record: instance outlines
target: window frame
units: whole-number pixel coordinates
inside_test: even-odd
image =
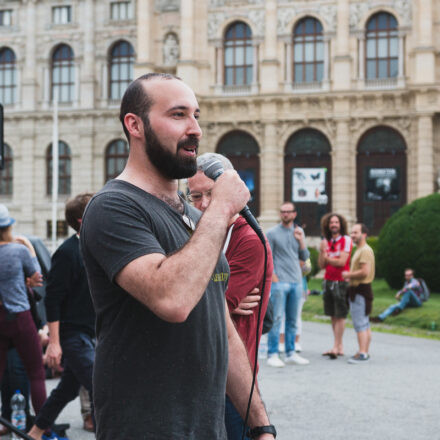
[[[4,105],[10,105],[16,103],[17,79],[17,71],[16,56],[14,51],[8,47],[2,47],[0,50],[0,102]],[[8,62],[8,61],[3,62],[1,59],[2,55],[7,53],[9,51],[12,55],[12,61]],[[7,84],[3,82],[1,82],[1,78],[7,78],[7,72],[10,72],[11,78],[11,83]],[[11,96],[10,102],[5,100],[5,93],[7,90],[11,90],[10,94]]]
[[[295,84],[322,83],[324,72],[324,48],[323,27],[321,22],[317,19],[315,17],[307,16],[298,21],[293,31],[292,38],[292,82]],[[313,61],[306,61],[306,46],[311,43],[313,44]],[[312,80],[307,80],[307,66],[311,65],[313,66],[313,76]],[[306,33],[306,25],[307,21],[313,21],[313,33]],[[302,76],[301,81],[297,81],[296,68],[300,64],[302,67]],[[296,61],[295,59],[297,46],[301,45],[301,57],[302,61]],[[318,60],[318,44],[322,44],[322,58]],[[318,65],[321,66],[321,77],[318,79]],[[298,28],[302,25],[305,30],[301,33],[298,32]],[[318,24],[320,28],[318,32]]]
[[[3,161],[4,165],[2,170],[0,170],[0,196],[13,196],[13,152],[11,147],[6,143],[4,143],[4,150]],[[7,190],[3,191],[3,189],[5,186]]]
[[[113,173],[109,173],[109,166],[110,162],[115,163],[114,169],[118,168],[117,167],[117,161],[120,159],[125,159],[125,164],[128,159],[129,153],[129,147],[127,141],[120,139],[116,139],[111,141],[106,148],[105,153],[105,159],[104,164],[105,170],[105,182],[115,178],[117,176],[122,172],[122,169]],[[118,151],[120,145],[126,148],[126,153],[122,153]],[[109,150],[115,147],[116,151],[114,153]]]
[[[108,95],[110,100],[116,101],[121,99],[127,87],[133,79],[134,75],[134,68],[135,54],[133,46],[131,43],[125,40],[119,40],[112,45],[109,51],[108,62],[109,75],[108,88]],[[123,46],[124,45],[128,45],[129,49],[129,55],[114,55],[114,51]],[[121,71],[124,66],[128,66],[129,73],[128,74],[129,79],[121,79]],[[116,79],[113,75],[113,70],[115,66],[117,68],[118,76]],[[113,86],[116,86],[119,93],[113,94]]]
[[[365,28],[365,47],[364,51],[365,55],[365,78],[368,80],[375,80],[397,78],[398,74],[399,52],[399,43],[398,30],[399,28],[397,20],[392,14],[382,11],[371,16],[367,22]],[[387,57],[379,57],[379,41],[384,38],[386,38],[386,47]],[[375,57],[369,57],[368,51],[369,41],[375,41]],[[381,62],[386,61],[386,66],[387,74],[385,77],[379,76],[379,67]],[[378,25],[380,15],[384,15],[387,21],[387,25],[386,29],[380,29]],[[397,43],[397,52],[396,56],[390,56],[391,50],[391,39],[395,39]],[[369,62],[374,62],[375,66],[375,76],[371,77],[369,75]],[[392,61],[395,61],[397,67],[395,76],[391,76],[391,65]],[[376,20],[375,29],[370,30],[368,27],[370,23],[374,19]],[[396,27],[390,27],[390,21],[393,20],[396,22]],[[386,35],[379,35],[382,33]]]
[[[0,9],[0,27],[9,27],[13,25],[13,20],[14,10],[12,9]],[[7,16],[9,17],[9,23],[4,24],[4,17]]]
[[[56,46],[51,57],[51,101],[54,97],[54,91],[57,86],[58,90],[58,102],[62,103],[65,102],[73,102],[75,97],[75,88],[76,84],[75,75],[75,58],[73,50],[68,44],[61,44]],[[70,56],[62,58],[56,59],[57,54],[65,48],[68,48]],[[62,81],[63,69],[68,69],[68,81]],[[66,90],[67,99],[63,99],[63,90]],[[55,81],[54,77],[57,73],[58,78]],[[59,69],[56,73],[55,69]]]
[[[71,24],[72,22],[72,6],[70,5],[56,5],[51,7],[51,13],[52,24],[55,25],[64,25]],[[64,21],[63,16],[63,12],[65,11],[67,12],[66,17],[66,21]]]
[[[124,1],[114,1],[110,2],[110,20],[115,22],[120,21],[132,20],[134,18],[133,7],[133,2],[129,0]],[[121,17],[121,11],[124,5],[126,14],[125,18]],[[115,13],[113,12],[118,11]]]
[[[61,154],[59,154],[58,161],[58,195],[71,195],[71,185],[72,169],[71,171],[72,159],[71,150],[68,144],[60,140],[58,143],[58,148],[60,153],[60,147],[64,147],[65,151]],[[51,197],[52,193],[53,166],[52,164],[53,160],[52,153],[52,143],[47,147],[46,154],[46,195]]]
[[[223,41],[223,84],[226,86],[250,86],[252,83],[254,72],[254,56],[252,30],[248,24],[243,21],[235,21],[229,25],[225,31]],[[243,64],[237,64],[236,60],[238,49],[243,49]],[[232,49],[232,56],[233,62],[231,65],[227,65],[226,61],[227,53],[227,49]],[[243,69],[243,83],[237,83],[237,73],[239,69]],[[244,26],[244,37],[236,37],[238,26]],[[232,82],[228,82],[228,69],[232,70]],[[247,59],[247,54],[249,47],[251,55],[249,63]],[[231,30],[233,33],[233,37],[228,39],[227,35]],[[247,79],[249,74],[250,80]]]

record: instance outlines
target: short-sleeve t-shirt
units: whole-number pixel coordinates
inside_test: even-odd
[[[350,267],[350,258],[352,250],[352,239],[347,235],[337,237],[336,239],[327,240],[327,248],[326,246],[327,255],[331,258],[336,258],[340,256],[341,252],[347,252],[349,255],[345,264],[343,267],[333,266],[329,264],[326,267],[324,278],[325,280],[336,281],[344,281],[342,274],[343,271],[348,271]]]
[[[362,264],[368,264],[370,270],[368,276],[361,279],[350,279],[350,286],[357,286],[360,284],[367,284],[371,283],[374,279],[375,275],[375,260],[374,253],[371,247],[367,243],[365,245],[357,249],[352,258],[350,271],[356,271],[360,269]]]
[[[164,202],[135,186],[121,180],[112,180],[90,202],[85,212],[80,236],[81,246],[97,317],[96,327],[98,340],[94,372],[94,397],[98,440],[148,438],[158,440],[207,438],[217,440],[226,438],[224,423],[224,400],[228,359],[225,317],[225,298],[229,269],[224,255],[220,258],[204,294],[184,323],[170,323],[161,319],[116,284],[115,277],[129,262],[143,255],[154,253],[169,255],[183,247],[191,235],[180,214]],[[196,223],[200,213],[185,202],[185,213]]]

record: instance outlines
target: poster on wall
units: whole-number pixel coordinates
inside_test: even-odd
[[[318,200],[322,200],[325,195],[326,198],[326,178],[327,168],[292,168],[292,202],[313,202],[318,203]]]
[[[366,183],[366,201],[393,201],[398,200],[400,196],[399,177],[399,168],[370,168],[367,170]]]

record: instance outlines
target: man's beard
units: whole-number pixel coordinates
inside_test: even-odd
[[[160,173],[165,177],[169,179],[179,179],[191,177],[195,175],[197,171],[197,166],[196,157],[178,157],[179,150],[186,146],[196,146],[196,154],[197,154],[199,142],[198,138],[193,135],[188,136],[185,140],[179,142],[177,145],[176,153],[174,154],[167,149],[160,141],[152,129],[147,118],[144,122],[144,132],[146,144],[146,152],[151,162]]]

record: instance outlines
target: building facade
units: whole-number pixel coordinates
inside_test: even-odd
[[[0,100],[4,107],[5,168],[0,173],[0,202],[6,204],[17,219],[19,231],[47,237],[51,215],[52,119],[53,98],[59,101],[59,220],[63,219],[64,200],[80,191],[95,191],[122,169],[128,150],[118,118],[119,100],[130,80],[146,72],[167,72],[177,74],[196,91],[201,108],[201,125],[204,133],[199,152],[216,151],[228,155],[252,191],[251,208],[265,227],[278,221],[278,208],[283,200],[294,200],[308,235],[319,236],[319,217],[330,209],[345,215],[349,221],[362,220],[377,234],[386,219],[403,204],[440,189],[440,3],[435,0],[294,0],[134,0],[122,1],[102,0],[48,0],[4,1],[0,2]],[[67,233],[60,222],[60,234]]]

